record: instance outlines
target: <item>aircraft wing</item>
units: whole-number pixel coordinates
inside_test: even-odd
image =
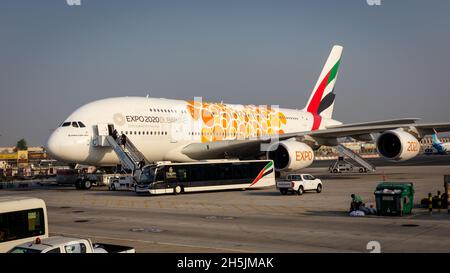
[[[400,119],[395,119],[376,121],[369,122],[355,123],[345,124],[329,126],[328,128],[345,128],[363,126],[368,126],[383,125],[402,124],[409,124],[414,123],[419,120],[421,120],[418,118],[404,118]]]
[[[249,158],[264,154],[261,150],[261,144],[268,143],[279,140],[280,141],[294,138],[311,137],[315,139],[322,139],[335,140],[341,137],[349,137],[365,135],[376,133],[380,133],[389,130],[400,128],[404,128],[415,129],[422,136],[433,133],[434,131],[441,132],[450,131],[450,123],[425,123],[421,124],[413,123],[394,123],[392,124],[370,125],[355,125],[347,127],[343,126],[332,127],[332,128],[313,131],[295,132],[278,135],[271,138],[253,138],[202,143],[196,143],[190,144],[183,148],[182,152],[191,158],[199,160],[203,159],[222,158],[226,156],[244,158]]]

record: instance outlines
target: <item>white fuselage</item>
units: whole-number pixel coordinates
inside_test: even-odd
[[[328,126],[342,124],[336,120],[321,118],[303,110],[299,110],[249,105],[237,105],[139,97],[120,97],[100,100],[84,105],[76,110],[65,120],[66,126],[57,128],[48,139],[47,146],[48,151],[57,159],[71,163],[77,163],[97,166],[114,165],[121,163],[111,147],[95,147],[92,143],[97,134],[96,129],[97,124],[112,124],[119,134],[124,133],[128,138],[149,161],[159,161],[166,160],[183,162],[194,160],[184,155],[181,151],[187,144],[196,143],[251,138],[293,132],[311,131],[314,121],[320,130]],[[81,122],[85,127],[67,126],[67,122]]]

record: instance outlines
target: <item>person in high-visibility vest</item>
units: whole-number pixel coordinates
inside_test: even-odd
[[[363,204],[363,200],[360,196],[353,194],[351,194],[352,201],[350,209],[350,211],[359,210],[360,206]]]

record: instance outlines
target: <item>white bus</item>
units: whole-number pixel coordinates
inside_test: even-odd
[[[46,207],[45,202],[41,199],[25,197],[0,197],[0,253],[5,253],[17,245],[35,240],[38,237],[43,239],[48,237],[48,224]]]
[[[135,188],[136,193],[146,193],[155,194],[172,193],[177,194],[185,192],[237,189],[258,188],[267,187],[275,185],[275,178],[274,165],[272,160],[248,160],[244,161],[236,160],[221,160],[217,161],[202,161],[187,163],[164,163],[156,165],[145,166],[137,180]]]

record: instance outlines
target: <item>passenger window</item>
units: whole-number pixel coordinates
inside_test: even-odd
[[[79,127],[77,122],[72,122],[72,127],[78,128]]]
[[[62,125],[62,127],[67,127],[71,125],[71,122],[64,122]]]
[[[85,128],[86,127],[82,122],[78,122],[80,128]]]

